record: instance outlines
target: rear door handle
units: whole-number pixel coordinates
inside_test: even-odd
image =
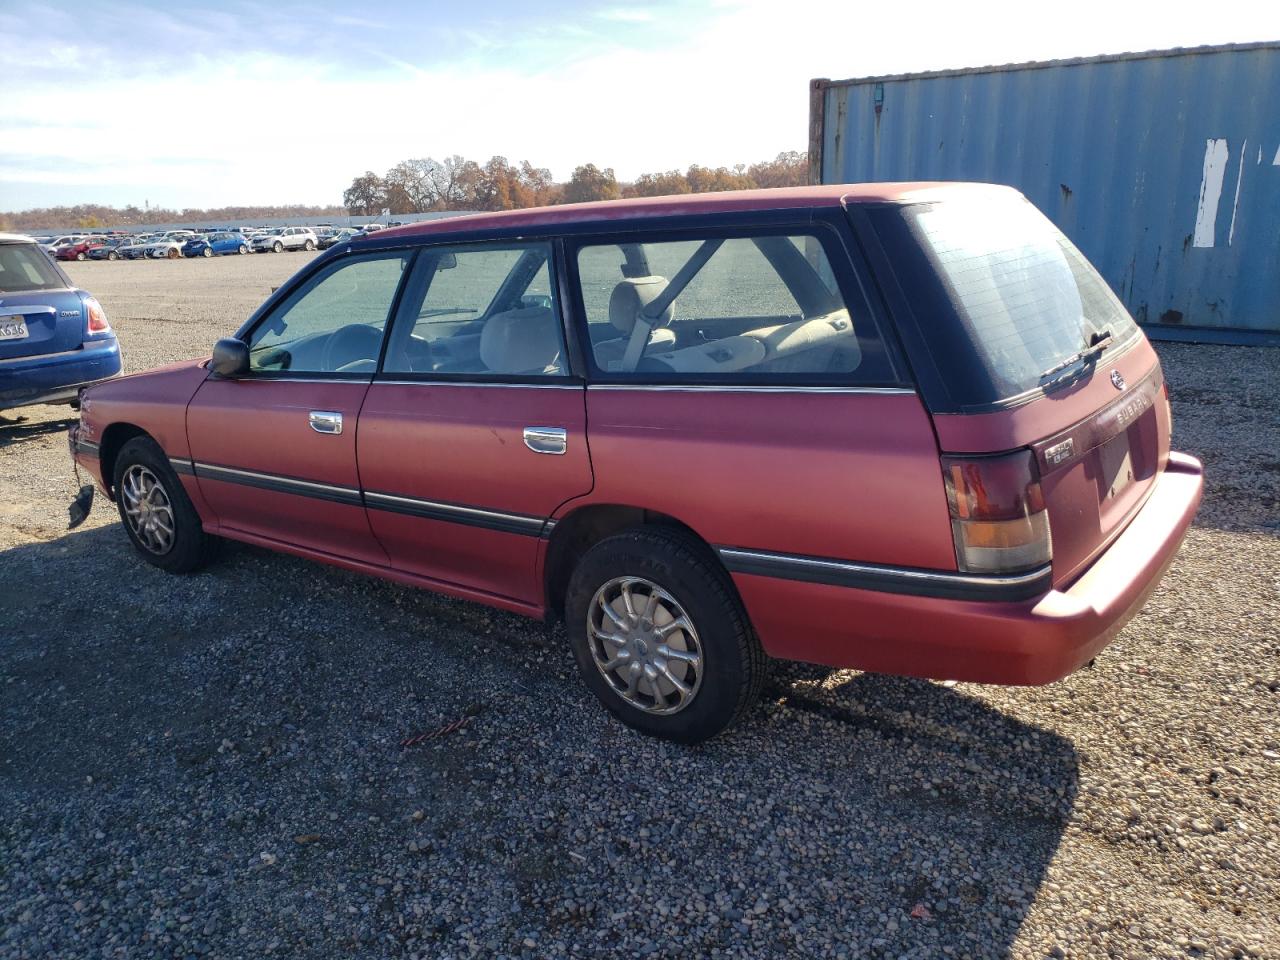
[[[552,427],[537,427],[532,426],[524,428],[523,437],[525,445],[533,452],[542,454],[559,455],[565,454],[567,449],[567,432],[564,428]]]
[[[330,435],[338,435],[342,433],[343,425],[343,416],[341,412],[331,411],[311,411],[309,415],[309,422],[312,429],[318,433]]]

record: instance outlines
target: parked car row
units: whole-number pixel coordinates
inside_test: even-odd
[[[134,234],[113,233],[43,236],[32,238],[51,258],[62,261],[160,259],[173,259],[255,253],[279,253],[288,250],[309,251],[328,248],[384,228],[380,223],[363,226],[336,228],[331,225],[312,227],[209,228],[205,230],[175,229],[162,232]]]

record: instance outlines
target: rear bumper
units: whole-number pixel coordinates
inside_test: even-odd
[[[57,403],[73,400],[80,388],[119,375],[122,369],[122,358],[118,341],[111,337],[71,351],[0,361],[0,410],[41,403]]]
[[[1145,603],[1173,559],[1196,513],[1202,494],[1202,467],[1194,458],[1174,452],[1148,500],[1121,535],[1072,586],[1015,602],[954,599],[890,593],[741,573],[732,574],[765,649],[771,656],[901,675],[1005,684],[1045,684],[1066,676],[1097,655]]]

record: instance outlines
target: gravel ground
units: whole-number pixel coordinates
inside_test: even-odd
[[[67,534],[65,506],[75,491],[65,444],[66,408],[34,407],[0,436],[0,957],[691,957],[1280,957],[1280,638],[1280,353],[1271,349],[1161,346],[1173,392],[1176,446],[1205,458],[1209,480],[1204,510],[1162,588],[1095,666],[1046,689],[1001,689],[780,665],[762,703],[737,730],[697,750],[642,739],[609,719],[578,680],[562,632],[489,610],[234,544],[215,567],[190,578],[171,578],[135,559],[109,505],[99,502],[85,526]],[[101,298],[123,338],[130,370],[202,353],[305,260],[300,254],[204,261],[71,264],[72,277]],[[464,728],[405,749],[400,740],[464,717]]]

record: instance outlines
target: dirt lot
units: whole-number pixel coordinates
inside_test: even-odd
[[[781,666],[747,724],[699,750],[642,740],[607,718],[577,679],[561,630],[247,547],[228,546],[219,564],[192,578],[170,578],[134,558],[109,504],[99,503],[83,528],[66,533],[66,505],[75,491],[65,441],[67,408],[35,407],[0,432],[0,957],[462,957],[467,956],[1280,957],[1280,351],[1169,345],[1160,349],[1173,390],[1176,445],[1205,459],[1209,484],[1203,513],[1161,589],[1094,667],[1046,689],[999,689]],[[130,370],[203,353],[306,259],[291,253],[201,261],[71,264],[72,276],[101,299],[121,334]],[[463,730],[404,750],[401,739],[470,714]]]

